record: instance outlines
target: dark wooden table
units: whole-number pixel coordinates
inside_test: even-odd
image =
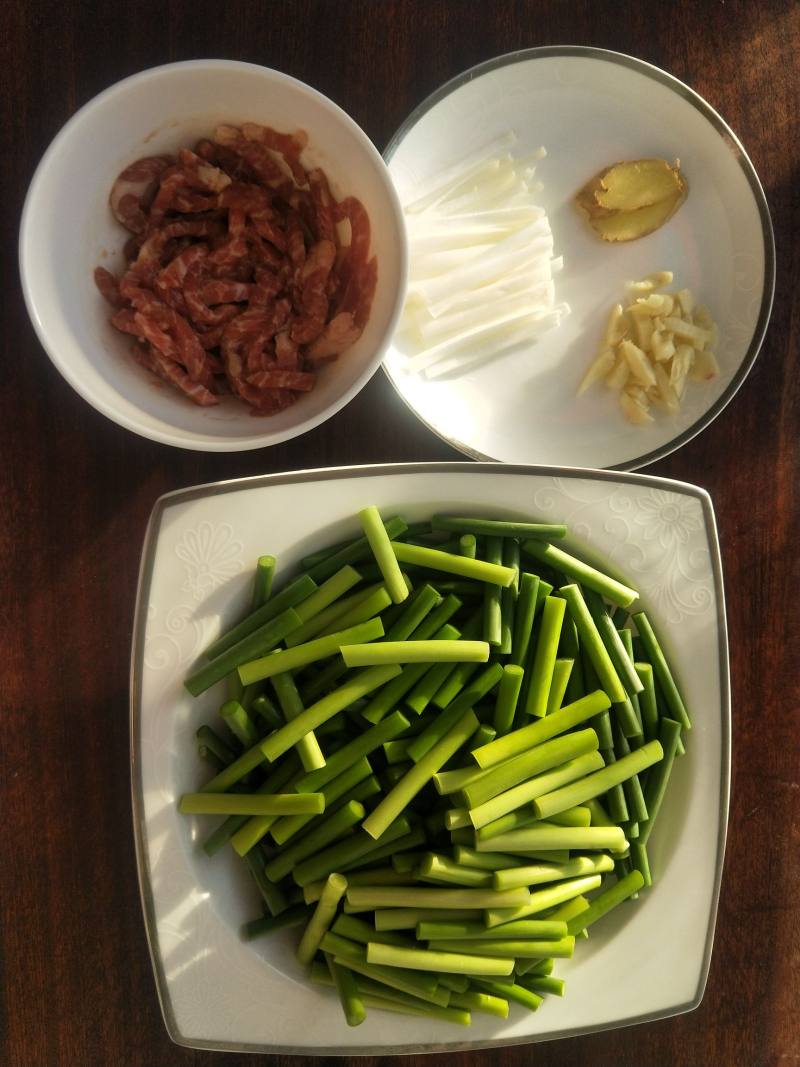
[[[2,327],[0,608],[0,1063],[15,1067],[151,1067],[246,1062],[242,1056],[188,1051],[171,1045],[162,1026],[140,912],[130,816],[128,741],[128,662],[139,553],[149,511],[158,494],[196,482],[321,465],[460,458],[403,408],[382,373],[340,414],[304,438],[267,451],[215,455],[176,450],[135,437],[94,412],[61,379],[38,344],[25,314],[16,267],[16,233],[24,192],[43,149],[76,108],[127,74],[167,61],[213,55],[263,63],[307,81],[342,105],[381,147],[412,108],[443,81],[481,60],[522,47],[573,42],[623,51],[657,64],[692,85],[727,119],[743,141],[766,188],[778,242],[778,283],[772,323],[756,367],[734,402],[702,435],[651,471],[703,484],[712,494],[720,526],[727,588],[733,689],[734,763],[731,820],[715,948],[705,1000],[696,1012],[670,1021],[535,1047],[429,1059],[425,1063],[621,1067],[800,1065],[800,936],[800,805],[798,693],[798,355],[800,308],[798,132],[800,5],[739,0],[649,4],[578,0],[520,3],[489,0],[259,3],[255,0],[36,3],[32,0],[5,0],[0,7],[3,259],[0,323]]]

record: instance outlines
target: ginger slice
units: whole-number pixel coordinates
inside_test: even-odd
[[[623,211],[604,216],[592,217],[589,221],[593,228],[602,239],[609,242],[623,242],[639,239],[657,230],[673,215],[683,200],[683,193],[675,192],[671,197],[654,204],[631,211]]]
[[[606,210],[631,211],[652,205],[685,191],[685,182],[677,166],[673,167],[662,159],[645,159],[618,163],[607,169],[600,177],[594,196],[598,205]]]

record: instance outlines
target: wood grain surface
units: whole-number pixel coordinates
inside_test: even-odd
[[[381,149],[411,109],[441,83],[481,60],[519,48],[550,44],[585,44],[626,52],[663,67],[698,90],[742,139],[765,187],[777,238],[778,282],[772,322],[760,358],[740,393],[713,426],[650,472],[700,483],[714,498],[723,549],[731,649],[734,765],[730,830],[714,954],[705,999],[697,1011],[668,1021],[533,1047],[406,1060],[428,1066],[564,1067],[790,1067],[800,1063],[800,802],[798,689],[798,349],[800,334],[798,103],[800,99],[800,4],[713,0],[677,2],[446,0],[259,2],[255,0],[159,0],[42,3],[6,0],[0,5],[2,280],[0,299],[2,342],[0,521],[0,1063],[12,1067],[178,1067],[247,1063],[245,1056],[185,1050],[170,1044],[160,1017],[139,904],[129,800],[128,663],[139,553],[151,505],[164,491],[220,478],[324,465],[461,458],[414,419],[380,372],[344,411],[305,437],[269,450],[223,455],[179,451],[133,436],[96,413],[61,379],[39,345],[25,313],[16,264],[16,235],[24,195],[37,161],[62,124],[93,95],[126,75],[163,62],[205,56],[236,58],[275,67],[312,84],[347,110]],[[274,1064],[323,1064],[322,1058],[273,1057]]]

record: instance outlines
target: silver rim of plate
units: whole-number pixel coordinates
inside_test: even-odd
[[[729,807],[731,750],[731,701],[727,625],[720,546],[712,500],[705,490],[689,483],[649,475],[549,466],[454,461],[441,462],[385,464],[316,469],[263,475],[207,483],[166,493],[155,502],[145,534],[138,580],[130,665],[130,760],[132,818],[140,896],[147,939],[162,1016],[171,1041],[186,1047],[225,1051],[315,1055],[397,1055],[409,1052],[456,1052],[534,1043],[536,1036],[485,1041],[445,1041],[422,1048],[372,1049],[362,1046],[301,1047],[245,1044],[232,1041],[192,1038],[181,1034],[172,1006],[169,987],[159,949],[155,902],[151,885],[142,777],[143,756],[141,742],[143,661],[148,609],[142,598],[152,579],[160,529],[165,512],[172,504],[249,489],[295,483],[402,474],[443,474],[463,472],[491,477],[496,474],[529,475],[574,480],[586,478],[685,494],[700,501],[709,541],[719,639],[721,735],[719,808],[720,828],[717,844],[712,901],[700,975],[694,998],[686,1003],[642,1015],[628,1021],[576,1027],[545,1035],[544,1040],[554,1040],[667,1018],[697,1008],[702,1001],[710,967],[726,845]]]
[[[663,458],[694,438],[720,414],[733,398],[746,379],[760,351],[769,322],[774,297],[776,268],[774,233],[766,196],[753,164],[735,133],[703,97],[671,74],[640,59],[610,50],[580,46],[545,46],[516,51],[478,64],[451,79],[432,93],[414,109],[390,139],[383,153],[387,167],[410,131],[436,105],[467,83],[506,66],[541,58],[579,58],[598,59],[634,70],[671,89],[703,115],[728,146],[747,180],[759,214],[764,245],[764,282],[760,309],[751,341],[739,367],[721,396],[690,426],[660,447],[622,463],[608,466],[608,470],[633,471]],[[486,455],[440,430],[421,415],[407,398],[384,361],[383,370],[400,398],[419,420],[446,443],[475,460],[497,462],[497,457]]]

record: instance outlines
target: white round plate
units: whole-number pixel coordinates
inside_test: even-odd
[[[564,268],[556,277],[556,299],[570,304],[571,314],[526,350],[516,350],[451,377],[433,380],[403,370],[406,357],[397,334],[383,364],[393,384],[410,408],[436,433],[472,458],[630,470],[662,458],[695,436],[721,412],[747,376],[762,343],[772,304],[775,270],[774,242],[767,204],[755,170],[735,135],[709,105],[686,85],[655,67],[631,57],[597,49],[564,46],[526,50],[491,60],[456,77],[423,102],[395,135],[384,153],[402,202],[412,201],[419,184],[510,129],[516,132],[520,156],[543,145],[548,153],[536,169],[544,188],[537,199],[547,212]],[[710,384],[690,384],[678,416],[660,414],[650,426],[636,427],[624,421],[614,394],[598,385],[579,398],[575,390],[598,348],[610,307],[624,299],[624,284],[657,270],[673,270],[677,287],[688,287],[711,311],[720,329],[720,376]],[[678,158],[689,183],[689,196],[674,217],[656,233],[629,243],[611,246],[597,239],[572,203],[575,192],[601,168],[620,160],[650,157]]]

